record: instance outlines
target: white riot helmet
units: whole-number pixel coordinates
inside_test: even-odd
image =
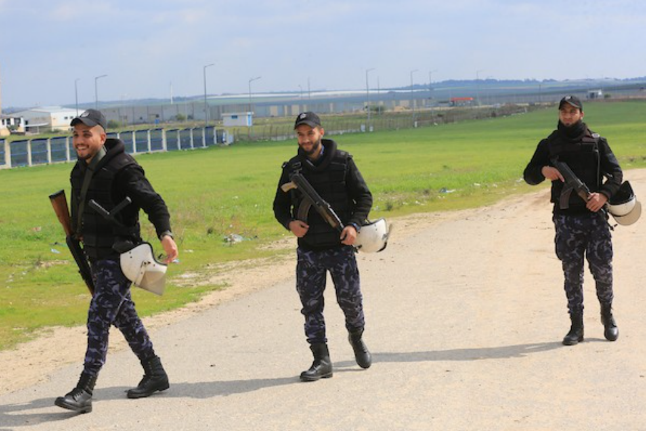
[[[364,252],[371,253],[383,251],[386,248],[389,235],[389,228],[385,219],[381,218],[376,221],[363,225],[355,240],[354,245],[359,252]]]
[[[135,285],[158,295],[162,295],[164,290],[167,265],[156,260],[154,256],[152,247],[150,243],[145,242],[132,249],[121,254],[120,257],[120,263],[122,271],[127,278]]]
[[[619,191],[608,201],[608,210],[618,224],[625,225],[630,225],[636,222],[640,218],[641,212],[641,203],[635,199],[636,197],[629,182],[627,181],[621,184]]]

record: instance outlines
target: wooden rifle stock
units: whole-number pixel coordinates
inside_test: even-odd
[[[71,224],[71,220],[68,206],[64,190],[61,190],[49,196],[49,197],[57,217],[62,226],[66,236],[66,243],[73,257],[77,264],[79,271],[91,294],[94,295],[94,284],[91,275],[90,266],[79,242],[75,237]]]
[[[66,236],[71,236],[73,233],[71,226],[71,220],[68,206],[64,190],[61,190],[49,196],[49,197],[56,215],[64,230]]]

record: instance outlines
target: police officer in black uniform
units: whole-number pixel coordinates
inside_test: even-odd
[[[559,117],[558,128],[540,142],[531,160],[524,171],[524,179],[528,184],[535,185],[546,179],[552,180],[551,195],[553,206],[553,220],[556,232],[555,239],[556,255],[561,260],[565,280],[564,285],[571,322],[571,329],[563,340],[563,345],[575,345],[584,339],[583,312],[583,292],[584,258],[587,258],[591,272],[595,280],[597,297],[601,305],[601,321],[604,327],[604,335],[607,340],[614,341],[618,338],[618,329],[612,313],[613,289],[612,259],[613,253],[610,228],[605,204],[621,187],[623,173],[606,139],[591,131],[583,121],[584,114],[581,101],[575,96],[566,96],[559,102]],[[556,161],[565,163],[587,187],[591,193],[586,201],[572,190],[564,187],[564,175],[555,167]]]
[[[353,243],[372,206],[372,196],[351,155],[337,148],[336,141],[321,138],[325,133],[319,117],[312,112],[298,114],[294,127],[298,140],[298,154],[284,165],[273,205],[275,217],[284,227],[298,237],[297,262],[297,290],[303,307],[301,311],[305,318],[305,333],[314,357],[313,365],[299,376],[302,381],[312,381],[333,376],[333,370],[328,348],[323,310],[326,273],[330,272],[336,291],[337,301],[345,316],[345,324],[357,363],[364,369],[371,366],[371,355],[362,338],[365,324],[359,275]],[[280,187],[290,181],[290,174],[299,171],[323,199],[328,202],[345,226],[341,233],[332,227],[311,207],[306,221],[296,220],[296,212],[303,198],[299,190],[283,191]]]
[[[168,378],[146,330],[137,314],[130,292],[131,283],[122,272],[119,259],[121,250],[141,243],[138,213],[141,207],[146,213],[155,228],[170,264],[179,254],[171,232],[169,212],[162,198],[155,191],[145,176],[142,168],[131,156],[125,153],[124,143],[117,139],[106,139],[106,119],[100,111],[89,109],[70,122],[73,129],[73,144],[79,158],[71,173],[72,194],[71,205],[71,216],[73,228],[81,241],[90,264],[95,290],[90,304],[87,323],[88,339],[83,371],[76,387],[63,397],[56,398],[55,404],[63,408],[83,413],[91,412],[93,390],[100,370],[105,363],[108,347],[108,336],[111,325],[115,325],[122,333],[143,366],[145,374],[138,386],[127,393],[128,398],[141,398],[169,388]],[[88,205],[92,199],[109,211],[122,202],[127,196],[133,201],[116,215],[116,223],[105,218]]]

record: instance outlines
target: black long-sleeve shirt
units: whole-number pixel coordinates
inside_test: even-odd
[[[143,168],[129,155],[125,154],[125,146],[120,140],[108,139],[105,143],[106,154],[99,159],[93,160],[89,168],[85,161],[78,161],[71,173],[72,193],[72,221],[76,232],[83,240],[87,255],[94,258],[114,257],[118,253],[111,247],[118,238],[126,238],[136,242],[140,240],[139,217],[139,210],[143,209],[154,226],[158,237],[171,229],[169,212],[164,201],[146,178]],[[90,200],[94,200],[109,212],[127,197],[133,202],[121,210],[115,217],[119,221],[119,225],[106,219],[89,206]],[[86,174],[90,168],[94,173],[90,181],[85,198],[81,197]]]
[[[598,138],[599,171],[601,176],[605,177],[605,181],[599,185],[587,184],[588,188],[593,192],[598,192],[610,199],[619,189],[623,179],[623,173],[619,164],[606,139],[602,137]],[[542,173],[542,168],[546,166],[553,166],[550,160],[550,140],[547,138],[540,141],[530,161],[524,171],[523,177],[526,182],[531,185],[536,185],[546,180]],[[555,203],[554,210],[555,213],[577,213],[586,212],[585,205],[581,199],[580,206],[572,208],[568,210],[560,209],[559,204],[559,199],[563,184],[560,180],[552,181],[551,196],[551,202]]]
[[[344,178],[345,186],[345,193],[352,204],[349,212],[343,213],[336,209],[334,203],[329,203],[342,220],[344,225],[354,225],[360,228],[367,219],[373,202],[372,195],[366,183],[356,165],[352,157],[348,156],[346,166]],[[292,198],[289,192],[284,192],[280,187],[289,181],[289,175],[291,170],[290,163],[299,158],[303,161],[304,157],[300,152],[299,156],[284,165],[277,189],[273,205],[274,215],[279,223],[289,230],[289,223],[294,220],[294,212]],[[343,152],[336,149],[336,143],[332,140],[323,139],[325,158],[329,158],[336,152]],[[318,215],[314,215],[315,211],[310,209],[311,219],[310,224],[328,225]],[[299,245],[313,247],[312,242],[319,243],[314,237],[306,235],[306,239],[299,239]],[[309,229],[313,232],[317,230]],[[340,245],[340,241],[335,242]]]

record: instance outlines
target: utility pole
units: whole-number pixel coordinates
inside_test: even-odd
[[[480,84],[479,73],[485,71],[482,69],[476,71],[476,92],[477,106],[480,106]]]
[[[435,123],[434,118],[434,106],[435,104],[433,96],[432,77],[433,72],[437,72],[437,70],[431,70],[433,71],[429,71],[429,102],[431,109],[431,121],[433,125]]]
[[[204,89],[204,100],[205,122],[205,128],[208,127],[209,113],[207,103],[207,88],[206,73],[206,69],[211,66],[214,66],[214,64],[208,64],[210,65],[206,65],[203,67]]]
[[[100,78],[107,77],[107,75],[100,75],[102,76],[95,77],[95,109],[99,110],[98,109],[98,81]]]
[[[366,100],[367,100],[366,104],[367,108],[367,123],[366,127],[370,130],[370,114],[371,109],[370,109],[369,88],[369,72],[374,70],[376,68],[371,68],[366,70],[366,91],[367,95]]]
[[[248,110],[249,112],[253,112],[252,107],[251,85],[252,82],[260,79],[261,78],[259,75],[258,77],[252,78],[251,77],[248,81],[249,105],[249,109]]]
[[[76,78],[75,81],[75,94],[76,112],[76,117],[80,116],[79,115],[78,102],[78,95],[77,84],[80,79],[81,78]]]
[[[418,69],[410,71],[411,101],[412,115],[413,127],[416,127],[415,110],[415,103],[413,93],[413,73],[418,71],[416,70]]]

